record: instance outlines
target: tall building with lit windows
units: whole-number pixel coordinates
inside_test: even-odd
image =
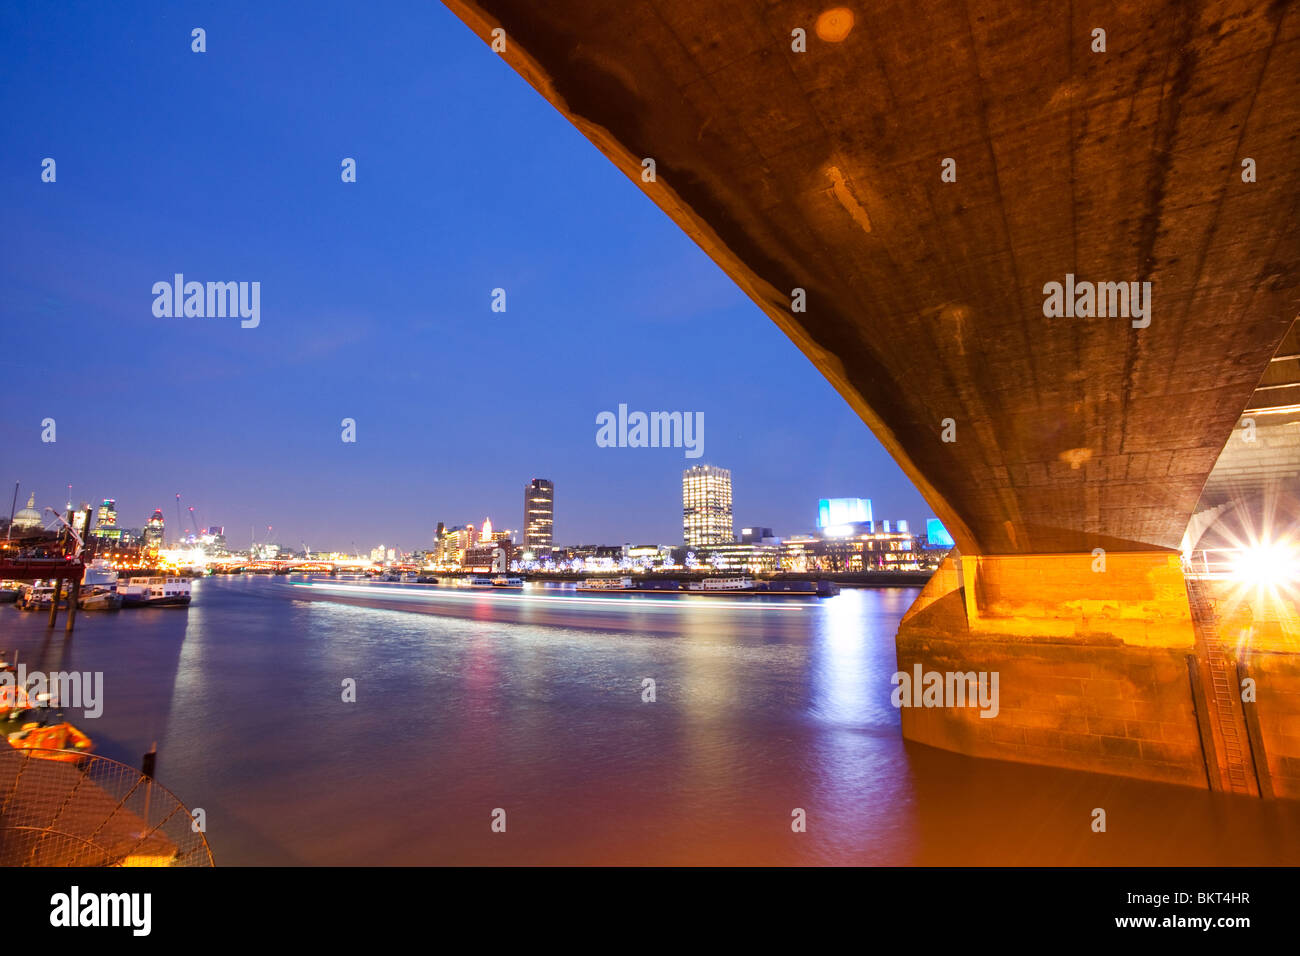
[[[731,544],[734,540],[731,474],[729,470],[708,465],[697,465],[683,471],[683,524],[685,544],[689,547],[699,547],[714,544]]]
[[[97,513],[97,526],[106,527],[116,528],[117,513],[115,499],[103,499]]]
[[[525,519],[523,543],[525,550],[549,548],[553,546],[554,504],[554,487],[552,481],[545,479],[534,479],[525,487],[524,515]]]
[[[96,537],[107,542],[120,542],[125,531],[116,526],[117,514],[115,499],[104,499],[97,511],[96,525],[92,533]]]
[[[148,521],[145,530],[145,545],[148,550],[157,551],[162,547],[164,539],[165,523],[161,510],[156,508],[153,514]]]

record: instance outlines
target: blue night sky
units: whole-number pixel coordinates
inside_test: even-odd
[[[812,529],[819,496],[870,496],[877,518],[909,518],[918,529],[931,511],[867,429],[801,353],[669,219],[481,41],[443,7],[428,3],[20,4],[0,9],[0,310],[4,332],[0,478],[47,505],[115,496],[122,526],[141,527],[156,506],[174,523],[176,491],[205,524],[224,524],[232,546],[246,546],[251,527],[295,548],[429,547],[436,522],[520,527],[524,484],[535,476],[555,481],[558,543],[680,542],[680,470],[698,462],[732,469],[737,527],[763,524],[783,535]],[[597,448],[595,416],[622,403],[632,409],[704,412],[704,457],[691,462],[680,449]],[[242,330],[237,318],[155,318],[151,286],[180,272],[189,280],[261,282],[261,326]],[[190,29],[207,29],[207,53],[191,53]],[[357,159],[357,183],[340,182],[342,158]],[[508,312],[490,311],[492,288],[507,289]],[[356,444],[340,441],[342,418],[357,420]],[[41,443],[41,419],[56,419],[57,442]],[[57,183],[41,182],[43,158],[57,160]]]

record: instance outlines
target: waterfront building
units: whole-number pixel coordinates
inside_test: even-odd
[[[839,538],[852,537],[879,530],[873,521],[872,503],[870,499],[860,498],[829,498],[819,500],[817,529],[820,535],[826,538]]]
[[[475,544],[467,548],[460,566],[462,570],[486,573],[508,571],[511,563],[516,557],[515,545],[509,539],[493,538]]]
[[[933,549],[952,549],[955,545],[955,541],[940,520],[936,518],[929,518],[926,523],[926,547]]]
[[[778,544],[743,542],[710,545],[697,550],[695,555],[698,564],[710,566],[720,571],[743,571],[753,573],[777,571],[780,564],[781,550]]]
[[[730,470],[709,465],[698,465],[684,470],[682,482],[683,512],[683,537],[687,547],[702,547],[707,545],[731,543],[735,541],[732,508],[732,483]]]
[[[464,560],[467,549],[476,542],[474,526],[457,526],[442,529],[435,547],[434,562],[438,567],[452,569],[460,567]]]
[[[861,528],[865,526],[869,530],[873,517],[871,500],[863,498],[828,498],[819,500],[817,528],[827,534],[827,529]]]
[[[660,566],[667,560],[671,560],[671,547],[658,545],[633,545],[629,544],[623,546],[623,555],[633,567],[652,568]]]
[[[599,567],[612,568],[620,565],[625,555],[625,545],[578,545],[552,551],[556,561],[570,563],[580,559],[585,567]]]
[[[535,550],[550,548],[553,544],[554,510],[554,484],[548,479],[534,479],[525,487],[524,498],[524,529],[523,544],[526,549]]]
[[[227,544],[223,526],[210,526],[204,534],[200,536],[200,542],[205,548],[210,549],[214,553],[224,553],[227,549]]]
[[[932,566],[931,560],[922,553],[915,538],[910,533],[865,531],[854,534],[831,536],[798,535],[786,538],[780,547],[780,565],[782,570],[794,572],[856,572],[876,570],[910,570]]]

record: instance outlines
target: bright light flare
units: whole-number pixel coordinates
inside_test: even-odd
[[[1260,543],[1242,550],[1233,560],[1231,566],[1231,577],[1245,584],[1270,588],[1292,583],[1300,583],[1300,548],[1293,542],[1278,541]]]

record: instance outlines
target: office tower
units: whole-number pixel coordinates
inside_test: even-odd
[[[525,487],[524,514],[524,548],[528,551],[553,547],[554,499],[554,487],[552,481],[545,479],[534,479]]]
[[[732,543],[734,539],[732,507],[732,484],[730,470],[707,465],[698,465],[683,471],[683,523],[685,544],[690,547]]]
[[[165,522],[160,509],[156,509],[148,521],[145,530],[145,544],[148,549],[156,551],[162,547],[164,539]]]

